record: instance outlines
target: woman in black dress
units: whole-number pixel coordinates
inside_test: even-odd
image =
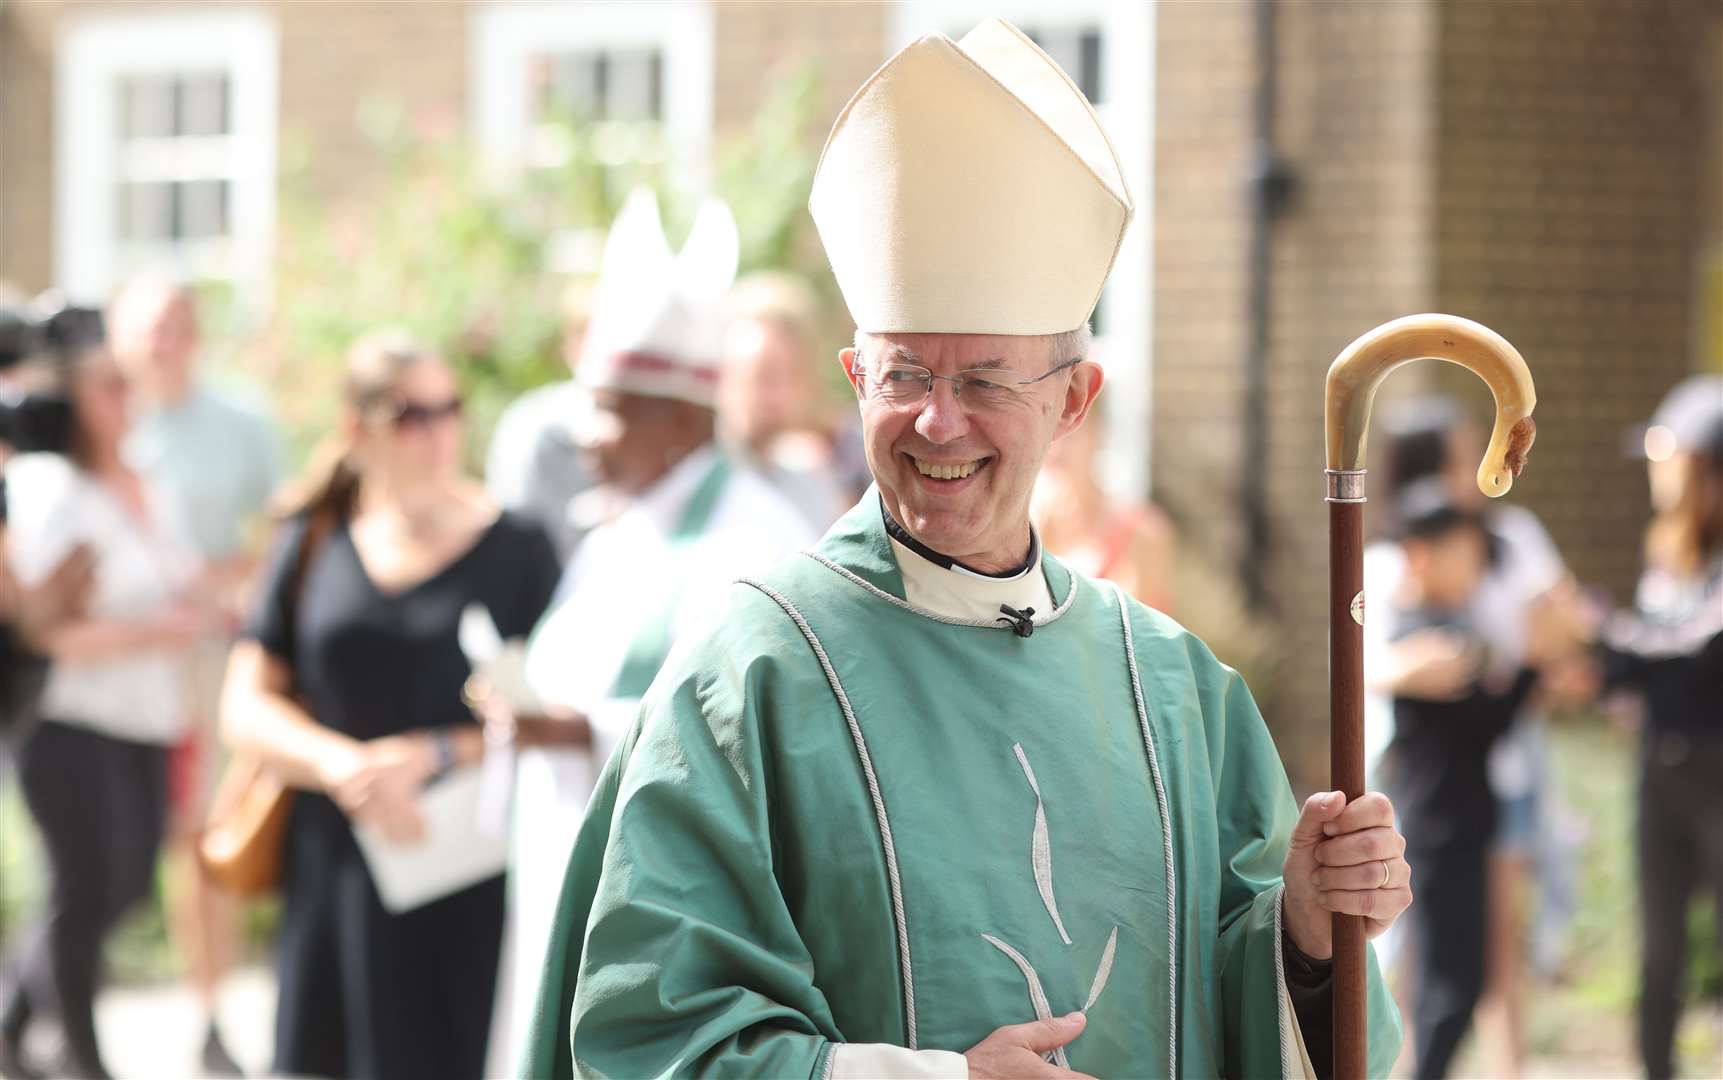
[[[501,876],[398,915],[385,911],[351,827],[371,825],[396,842],[411,842],[422,832],[418,794],[436,775],[483,757],[483,739],[460,693],[470,669],[457,641],[457,626],[469,605],[483,605],[504,637],[526,635],[546,608],[560,571],[550,542],[537,526],[499,511],[462,471],[461,402],[453,375],[440,359],[395,334],[361,340],[350,355],[341,447],[294,508],[265,567],[254,620],[231,660],[224,706],[226,736],[233,745],[257,752],[297,788],[284,855],[275,1072],[286,1076],[475,1078],[482,1075],[503,922],[504,890]]]

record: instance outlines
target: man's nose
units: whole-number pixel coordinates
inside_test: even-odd
[[[969,423],[967,411],[957,395],[955,383],[937,378],[924,399],[915,423],[915,431],[929,441],[936,444],[952,442],[967,434]]]

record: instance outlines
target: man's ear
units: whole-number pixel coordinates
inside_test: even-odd
[[[857,366],[859,359],[858,351],[853,346],[840,349],[838,356],[838,360],[851,386],[859,398],[863,392],[862,378],[858,371]]]
[[[1055,439],[1064,437],[1082,425],[1098,397],[1105,381],[1104,371],[1099,364],[1084,360],[1074,368],[1066,388],[1059,424],[1054,435]]]

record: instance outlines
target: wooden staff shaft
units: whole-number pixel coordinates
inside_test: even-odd
[[[1364,794],[1362,536],[1363,502],[1330,502],[1330,581],[1331,788],[1343,791],[1349,801]],[[1360,917],[1336,914],[1333,918],[1333,1035],[1335,1080],[1364,1080],[1367,1060],[1367,1016],[1364,924]]]

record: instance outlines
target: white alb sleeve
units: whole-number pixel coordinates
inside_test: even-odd
[[[948,1051],[928,1050],[912,1050],[889,1044],[839,1044],[833,1048],[831,1064],[828,1075],[832,1080],[968,1080],[967,1061],[962,1054]]]

